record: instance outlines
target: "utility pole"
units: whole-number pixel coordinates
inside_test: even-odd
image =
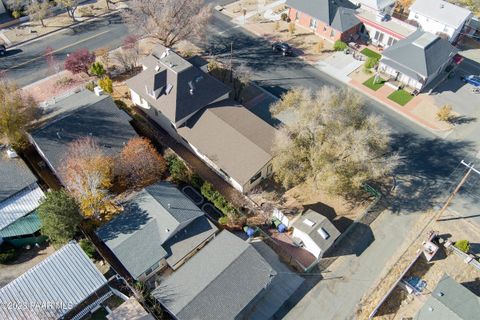
[[[233,81],[233,41],[231,41],[230,46],[231,44],[230,60],[230,83],[234,82]]]
[[[463,161],[462,159],[461,164],[465,166],[469,169],[462,179],[458,184],[454,190],[450,195],[444,205],[441,209],[437,214],[436,221],[439,221],[440,218],[443,213],[447,208],[455,196],[466,181],[472,171],[476,172],[476,173],[480,174],[480,171],[476,170],[472,164],[471,163],[467,163]]]

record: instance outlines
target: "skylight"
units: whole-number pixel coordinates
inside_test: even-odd
[[[316,223],[308,219],[304,219],[303,223],[309,226],[310,227],[314,226],[315,224]]]

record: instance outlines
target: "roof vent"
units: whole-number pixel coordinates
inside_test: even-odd
[[[95,95],[100,96],[103,94],[103,89],[98,86],[97,85],[94,89],[94,91]]]
[[[168,208],[172,207],[171,206],[170,203],[167,204]]]
[[[428,310],[431,312],[433,312],[434,308],[433,310],[433,307],[429,307]]]
[[[439,297],[443,297],[444,295],[444,293],[442,292],[438,292],[437,295]]]
[[[321,229],[320,227],[317,231],[321,236],[322,238],[326,240],[326,238],[327,240],[330,236],[325,229],[321,227]]]
[[[316,223],[308,219],[304,219],[303,223],[309,226],[310,227],[314,226],[315,224]]]
[[[166,47],[165,52],[167,56],[169,55],[171,50],[169,49],[171,48],[167,48]]]
[[[56,133],[58,139],[60,140],[62,138],[60,133],[58,130]]]
[[[167,233],[171,231],[169,230],[171,229],[167,228],[165,230]]]
[[[155,70],[157,73],[160,69],[160,66],[158,65],[155,66]]]
[[[444,8],[444,4],[440,4],[440,8],[443,9]]]
[[[13,159],[13,158],[17,158],[18,156],[18,155],[14,149],[10,148],[6,150],[6,151],[8,158]]]

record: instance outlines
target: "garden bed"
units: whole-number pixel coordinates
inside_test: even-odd
[[[372,90],[376,91],[382,87],[386,81],[385,79],[379,78],[378,79],[375,83],[374,81],[376,76],[372,76],[372,77],[365,81],[363,84],[364,85]]]
[[[189,186],[186,186],[181,189],[183,194],[184,194],[198,206],[202,204],[204,200],[204,199],[199,192],[196,191],[193,187]]]
[[[380,59],[382,55],[370,49],[366,48],[364,48],[364,49],[359,52],[361,53],[367,57],[370,58]]]
[[[219,222],[218,221],[222,216],[223,218],[223,214],[211,204],[209,203],[205,203],[201,208],[207,215],[209,217],[215,222]]]
[[[399,89],[388,96],[387,98],[393,101],[402,106],[405,106],[409,101],[413,99],[413,95],[406,91],[402,89]]]

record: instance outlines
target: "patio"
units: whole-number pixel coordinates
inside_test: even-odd
[[[271,229],[267,231],[274,240],[275,244],[281,250],[276,250],[280,255],[290,263],[292,262],[292,258],[298,264],[305,270],[313,263],[314,263],[316,259],[310,252],[303,248],[298,246],[294,243],[292,238],[286,233],[279,233],[277,230]]]

